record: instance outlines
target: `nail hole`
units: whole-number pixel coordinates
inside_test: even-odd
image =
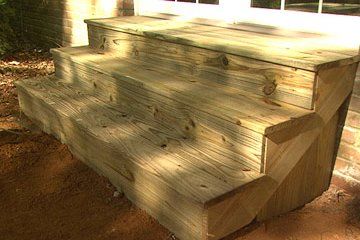
[[[167,144],[163,144],[162,143],[161,148],[166,148],[167,146]]]
[[[224,66],[228,66],[229,65],[229,61],[227,57],[225,56],[223,56],[222,59],[222,63]]]
[[[154,108],[153,112],[154,110],[153,114],[155,118],[156,115],[158,115],[159,111],[157,108]]]
[[[195,122],[191,119],[190,118],[189,122],[191,125],[191,126],[195,128]]]

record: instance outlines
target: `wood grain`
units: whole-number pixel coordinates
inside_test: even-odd
[[[103,102],[94,97],[85,94],[78,90],[72,91],[73,87],[61,83],[52,78],[39,82],[30,80],[17,84],[18,88],[26,89],[40,99],[45,99],[61,114],[73,119],[93,135],[113,145],[123,156],[136,165],[156,175],[164,181],[170,183],[178,191],[197,202],[204,203],[227,192],[237,185],[246,183],[257,175],[251,171],[243,172],[243,165],[235,161],[222,156],[208,149],[199,149],[200,145],[195,142],[178,139],[173,139],[160,129],[154,129],[145,122],[135,116],[123,116],[121,109],[115,110],[106,106]],[[201,184],[202,180],[213,177],[219,185],[214,184],[205,187],[206,183]],[[125,171],[128,179],[133,181],[136,176],[136,170]],[[166,147],[162,146],[162,138],[175,141]],[[189,185],[193,185],[198,189],[189,190]],[[70,104],[66,99],[73,99]],[[175,176],[176,171],[180,176]]]
[[[180,138],[198,142],[209,146],[221,154],[228,157],[243,163],[245,168],[252,169],[259,172],[261,168],[261,158],[263,139],[263,135],[242,127],[237,124],[232,124],[220,118],[203,111],[204,107],[195,108],[164,96],[155,93],[147,88],[132,84],[127,81],[121,81],[117,78],[112,77],[74,63],[70,66],[64,59],[57,61],[56,59],[57,77],[78,86],[85,91],[97,97],[115,108],[120,107],[123,109],[125,115],[137,114],[140,118],[157,127],[167,126],[167,131],[177,135]]]
[[[123,117],[121,108],[114,109],[95,97],[84,93],[75,86],[53,78],[29,79],[16,83],[20,101],[20,105],[26,115],[42,127],[45,132],[53,134],[69,146],[73,153],[100,173],[108,177],[113,183],[124,191],[129,199],[148,212],[176,234],[183,239],[217,239],[228,234],[247,223],[253,217],[253,212],[245,206],[256,201],[266,194],[265,188],[274,184],[272,180],[264,175],[247,170],[243,172],[243,166],[227,158],[222,159],[219,155],[206,148],[200,149],[196,143],[178,139],[172,136],[173,140],[179,141],[181,145],[170,145],[165,148],[159,145],[157,139],[168,136],[161,128],[156,132],[150,130],[142,121],[135,116]],[[239,209],[248,209],[248,213],[240,211]]]
[[[252,207],[263,203],[263,199],[269,195],[268,189],[272,189],[276,186],[276,182],[267,176],[264,176],[248,184],[239,189],[237,193],[220,202],[210,206],[207,209],[207,219],[206,217],[207,235],[209,240],[216,239],[220,239],[240,229],[250,223],[255,218],[257,213],[256,208]]]
[[[138,16],[136,17],[117,18],[86,20],[87,24],[96,26],[148,37],[176,43],[214,50],[278,64],[312,71],[316,71],[323,65],[330,68],[333,64],[340,64],[345,60],[347,65],[353,62],[359,61],[358,52],[349,57],[348,51],[341,51],[341,45],[332,45],[326,44],[326,36],[322,35],[309,40],[309,44],[305,44],[303,39],[296,40],[296,38],[287,37],[285,41],[271,34],[271,30],[266,34],[246,31],[209,25],[209,26],[188,22]],[[328,49],[335,49],[340,47],[340,51],[328,51]]]
[[[335,153],[335,146],[336,134],[338,126],[338,114],[335,115],[324,128],[319,136],[305,153],[297,164],[288,175],[278,188],[276,192],[271,198],[257,216],[258,221],[263,221],[268,219],[285,213],[293,210],[310,202],[327,190],[329,186],[333,168],[332,160]],[[268,152],[274,153],[278,151],[279,145],[273,143],[271,144],[267,143]],[[271,153],[267,157],[271,157]]]
[[[359,63],[354,63],[349,65],[343,65],[328,69],[321,70],[317,73],[316,78],[315,99],[314,97],[315,102],[314,105],[316,111],[321,108],[329,94],[333,93],[336,84],[341,81],[346,85],[350,84],[351,87],[354,81]]]
[[[198,78],[189,76],[188,81],[184,81],[184,76],[177,76],[175,72],[167,71],[163,71],[150,63],[136,60],[129,60],[125,58],[120,58],[109,55],[96,53],[85,48],[64,48],[60,50],[53,50],[54,55],[85,66],[107,75],[112,76],[122,81],[127,81],[131,84],[147,88],[149,92],[154,92],[160,94],[194,108],[198,108],[232,123],[259,133],[268,134],[282,129],[291,127],[292,125],[303,121],[312,112],[310,111],[287,104],[280,104],[274,101],[267,101],[260,97],[247,96],[244,92],[226,88],[214,88],[214,86],[205,83]]]
[[[217,240],[245,226],[255,219],[262,220],[287,212],[309,202],[326,190],[329,184],[338,143],[335,137],[342,132],[338,122],[343,122],[346,103],[352,89],[359,57],[342,44],[334,42],[326,36],[312,33],[286,32],[253,25],[222,26],[196,21],[184,22],[166,18],[140,17],[88,20],[90,46],[52,50],[56,67],[56,76],[16,81],[21,110],[46,132],[54,135],[69,147],[72,153],[122,189],[130,200],[153,216],[182,239]]]
[[[141,59],[148,62],[152,62],[160,67],[177,71],[177,75],[196,76],[200,76],[200,79],[206,79],[208,83],[216,82],[218,86],[235,88],[245,92],[254,94],[288,103],[309,109],[312,109],[313,99],[313,90],[315,75],[313,72],[268,63],[225,53],[173,43],[115,31],[90,25],[89,28],[89,41],[91,47],[100,51],[125,57],[132,59]]]

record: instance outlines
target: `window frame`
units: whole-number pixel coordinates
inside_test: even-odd
[[[285,9],[285,0],[281,0],[281,9],[268,9],[251,7],[251,0],[219,0],[219,5],[201,4],[196,0],[197,4],[194,3],[184,2],[157,0],[135,0],[135,15],[149,16],[161,13],[175,15],[183,19],[187,19],[200,18],[217,20],[222,22],[231,23],[238,23],[242,22],[268,25],[272,26],[281,27],[286,29],[312,31],[341,34],[351,34],[351,37],[360,42],[360,31],[356,31],[360,25],[360,17],[356,16],[321,13],[322,9],[323,0],[319,0],[319,7],[318,12],[304,12]]]
[[[184,2],[179,2],[179,0],[170,1],[158,0],[135,0],[135,6],[136,12],[140,15],[144,14],[145,12],[149,12],[150,9],[146,9],[151,5],[151,12],[158,12],[177,15],[180,15],[179,13],[183,13],[181,15],[184,15],[183,12],[176,11],[176,9],[183,8],[187,9],[192,6],[192,7],[196,7],[199,11],[203,11],[207,12],[212,11],[217,8],[233,9],[238,7],[242,7],[244,9],[256,9],[255,7],[251,7],[251,0],[219,0],[219,5],[204,4],[200,3],[199,4],[200,0],[196,0],[195,4],[198,6],[194,6],[194,3]],[[288,11],[293,11],[291,10],[285,10],[286,0],[280,0],[281,2],[280,9],[275,10]],[[317,13],[322,13],[323,5],[323,0],[318,0],[319,2],[318,9]],[[266,9],[269,10],[274,10],[272,9]],[[150,4],[149,2],[154,2]]]

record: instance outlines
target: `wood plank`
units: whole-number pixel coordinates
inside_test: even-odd
[[[68,62],[63,59],[59,60],[55,59],[56,70],[56,74],[58,78],[68,81],[102,100],[115,108],[120,107],[129,115],[136,114],[143,119],[157,127],[166,126],[183,139],[198,141],[213,147],[212,148],[228,158],[234,158],[243,163],[244,167],[258,171],[261,169],[261,158],[263,139],[262,134],[257,133],[230,123],[205,112],[183,104],[158,94],[152,92],[144,88],[131,84],[126,81],[119,82],[116,78],[103,74],[72,62]]]
[[[331,69],[326,69],[320,70],[317,74],[316,78],[315,101],[314,106],[315,104],[315,111],[321,108],[324,104],[324,102],[327,98],[334,90],[335,85],[340,81],[347,85],[349,84],[352,86],[355,78],[358,66],[358,63],[354,63],[350,65],[340,65]]]
[[[95,137],[89,132],[80,128],[76,127],[69,117],[55,114],[54,109],[48,107],[41,102],[34,101],[34,96],[28,94],[20,89],[19,96],[21,107],[26,115],[46,132],[55,136],[68,145],[73,154],[100,174],[107,177],[114,185],[119,188],[125,193],[127,198],[155,218],[182,239],[202,239],[201,228],[197,227],[202,223],[202,217],[203,211],[201,206],[189,201],[177,192],[162,182],[152,178],[142,173],[138,174],[136,184],[129,180],[118,165],[109,164],[109,159],[123,159],[123,155],[115,152],[112,148],[109,148],[108,143],[100,140]],[[34,113],[43,113],[41,119]]]
[[[325,111],[333,111],[326,106],[330,95],[337,97],[334,92],[338,84],[344,84],[344,89],[351,90],[352,88],[357,70],[358,63],[354,63],[346,66],[338,66],[331,69],[323,69],[318,72],[316,78],[316,85],[314,90],[315,94],[315,112],[322,112],[322,114],[329,114]],[[270,134],[267,135],[270,141],[278,144],[292,138],[292,137],[297,135],[303,131],[302,122],[298,126],[294,126],[291,133],[289,133],[285,130]],[[313,128],[315,128],[317,124],[313,124]],[[305,130],[311,130],[309,127]],[[312,115],[309,119],[313,117]],[[333,100],[336,101],[336,99]]]
[[[332,53],[338,53],[351,56],[357,55],[358,43],[348,43],[344,44],[344,39],[340,37],[340,38],[330,34],[326,34],[312,31],[306,31],[294,30],[256,23],[243,22],[233,23],[229,23],[218,20],[199,18],[187,19],[185,21],[199,25],[208,26],[213,26],[245,32],[249,35],[249,33],[261,36],[265,34],[272,38],[270,40],[288,42],[289,44],[293,44],[297,42],[309,43],[311,48],[315,49]],[[179,21],[178,16],[166,14],[157,13],[146,15],[148,17]],[[281,45],[282,47],[286,47],[286,45]],[[306,51],[309,49],[302,49]],[[304,47],[304,44],[300,45]]]
[[[167,132],[154,129],[145,122],[132,116],[123,117],[121,108],[116,110],[105,106],[103,102],[92,96],[83,93],[77,90],[73,91],[73,87],[50,78],[41,81],[35,80],[27,80],[16,84],[22,92],[27,91],[56,110],[57,113],[69,118],[90,134],[109,144],[124,157],[124,162],[130,162],[132,166],[124,166],[123,172],[132,182],[136,177],[137,171],[147,171],[163,181],[176,190],[193,201],[204,204],[255,179],[259,175],[251,171],[243,171],[243,165],[231,159],[226,158],[198,143],[181,139],[172,139],[174,136],[167,136]],[[169,138],[173,140],[175,144],[170,144],[166,147],[162,146],[162,138]]]
[[[160,19],[141,17],[128,17],[126,18],[117,18],[98,20],[87,20],[86,23],[105,28],[110,28],[121,32],[125,32],[137,35],[141,35],[166,41],[185,45],[189,45],[233,54],[278,64],[312,71],[316,71],[323,63],[329,66],[329,62],[340,62],[345,60],[349,63],[359,61],[360,57],[356,54],[350,56],[346,53],[328,51],[321,49],[312,48],[311,44],[304,46],[300,44],[293,44],[293,48],[284,48],[278,43],[272,46],[263,44],[271,40],[275,37],[267,35],[261,41],[263,45],[259,44],[255,39],[245,42],[242,31],[214,26],[205,26],[189,22]],[[285,46],[294,41],[293,37],[286,40],[288,41],[283,41]],[[245,36],[259,36],[259,34],[252,32]],[[228,38],[218,37],[223,36],[224,32],[228,32]],[[194,32],[197,28],[202,30]],[[321,46],[319,43],[315,45]]]
[[[122,117],[116,117],[118,113],[106,114],[114,111],[95,98],[84,94],[70,86],[52,78],[26,80],[16,83],[20,100],[20,105],[25,114],[33,120],[47,132],[55,135],[63,142],[69,145],[70,149],[73,153],[100,173],[108,177],[117,186],[122,188],[128,198],[156,218],[178,236],[183,239],[219,239],[220,235],[229,234],[231,229],[220,228],[216,219],[219,215],[219,209],[223,209],[228,212],[220,215],[226,219],[226,214],[234,220],[234,215],[228,210],[228,204],[220,204],[224,201],[240,202],[244,208],[247,202],[256,199],[263,190],[262,186],[270,181],[264,175],[236,170],[236,166],[228,161],[221,166],[220,159],[204,148],[202,156],[207,158],[202,164],[196,158],[197,153],[183,145],[184,153],[174,149],[162,155],[163,148],[145,150],[149,147],[148,140],[152,134],[145,139],[141,139],[139,130],[135,136],[128,132],[124,132],[124,128],[128,129],[128,121],[124,122]],[[218,196],[201,203],[194,193],[189,195],[181,191],[183,183],[188,189],[187,180],[196,186],[202,178],[202,171],[213,174],[216,167],[218,181],[222,171],[226,171],[224,180],[227,184],[242,183],[234,186],[224,194],[215,194],[213,184],[208,181],[208,186],[212,196]],[[182,171],[171,166],[174,159],[180,160],[184,169]],[[167,174],[164,167],[171,171],[171,183],[165,180]],[[249,218],[237,211],[236,219],[243,223],[242,217]],[[207,229],[219,231],[216,235],[208,234]],[[183,175],[185,170],[191,172],[192,177]],[[119,146],[118,142],[120,137],[125,138]],[[178,174],[182,175],[183,179],[179,180],[176,176]],[[204,211],[204,206],[209,206],[209,211]],[[140,127],[139,121],[131,121]],[[134,161],[131,157],[139,158],[138,162]],[[154,154],[160,159],[151,159]],[[177,151],[177,155],[172,155],[173,151]],[[201,189],[205,187],[204,183],[200,185]],[[155,165],[157,170],[151,170]],[[210,155],[215,156],[212,161]],[[183,157],[179,159],[179,153]],[[210,228],[206,226],[211,223]],[[254,180],[257,184],[252,184]]]
[[[175,44],[154,39],[150,39],[139,36],[113,31],[93,26],[89,26],[89,41],[92,48],[131,59],[142,59],[145,61],[156,63],[158,67],[175,70],[181,75],[200,77],[200,79],[206,79],[208,84],[215,83],[222,87],[229,87],[262,96],[267,98],[281,101],[312,110],[313,98],[313,90],[315,74],[312,72],[281,66],[224,53],[194,47]]]
[[[316,111],[318,117],[311,120],[302,126],[301,134],[296,137],[289,143],[282,144],[274,156],[274,163],[267,173],[279,182],[282,182],[288,174],[291,169],[295,166],[300,159],[299,159],[311,145],[319,135],[323,127],[334,115],[340,107],[352,90],[353,80],[339,72],[339,74],[331,77],[335,80],[332,91],[328,93],[326,98]],[[349,70],[353,68],[353,66],[349,66]]]
[[[322,106],[318,109],[317,114],[318,117],[308,121],[300,127],[302,128],[301,133],[290,141],[281,144],[273,156],[274,164],[265,172],[275,184],[269,184],[266,190],[267,194],[263,194],[256,202],[249,202],[247,207],[251,213],[256,215],[260,212],[260,220],[262,216],[261,210],[281,186],[281,184],[286,184],[287,178],[291,173],[296,167],[307,152],[313,153],[313,149],[309,150],[313,143],[318,139],[324,128],[325,124],[328,124],[352,90],[353,80],[355,79],[348,79],[348,82],[342,80],[343,76],[339,75],[334,79],[338,79],[338,80],[334,87],[333,91],[327,97]],[[323,143],[324,150],[321,150],[322,154],[327,155],[333,152],[334,149],[329,148],[326,143]],[[324,131],[325,134],[329,134],[329,131]],[[264,213],[265,217],[267,214],[271,215],[270,213]],[[335,124],[329,124],[329,126],[333,126]],[[322,138],[328,138],[326,135]],[[250,218],[247,223],[251,222]]]
[[[270,194],[267,190],[276,187],[276,182],[267,176],[265,176],[253,182],[246,185],[239,189],[237,193],[223,201],[208,207],[207,210],[207,217],[205,221],[207,228],[206,234],[210,240],[220,239],[240,229],[250,223],[256,216],[256,209],[251,207],[259,204],[263,204],[263,198],[266,198]]]
[[[288,53],[299,54],[300,51],[308,59],[317,59],[321,57],[327,57],[333,59],[340,59],[358,55],[354,51],[355,45],[351,48],[348,46],[337,46],[333,44],[337,43],[329,37],[323,34],[311,35],[307,34],[302,35],[302,33],[298,33],[297,37],[293,37],[294,34],[287,36],[279,36],[271,31],[260,33],[256,31],[233,30],[233,29],[211,26],[191,25],[193,26],[177,29],[175,33],[194,34],[200,33],[200,36],[223,39],[224,37],[228,40],[235,41],[239,41],[239,39],[250,46],[258,47],[266,49],[270,48],[277,52],[280,51],[287,51]],[[348,49],[353,49],[352,54],[349,54]],[[314,52],[315,49],[318,52]]]
[[[280,185],[275,193],[260,212],[257,217],[260,222],[293,210],[310,202],[328,189],[333,168],[332,160],[336,154],[335,149],[335,142],[338,123],[338,114],[336,114],[323,129],[320,135],[305,153],[297,164],[285,179]],[[279,145],[275,144],[267,144],[268,153],[275,153],[279,149]],[[271,158],[271,154],[267,157]]]
[[[197,78],[192,78],[185,82],[182,76],[177,76],[175,72],[163,71],[150,63],[113,57],[105,54],[99,54],[92,52],[85,48],[70,48],[72,49],[53,50],[54,54],[106,74],[141,87],[146,87],[148,91],[160,94],[194,108],[208,112],[208,113],[219,117],[233,124],[261,133],[269,134],[291,126],[306,119],[311,112],[290,105],[273,102],[265,101],[261,98],[252,97],[240,94],[242,93],[231,89],[221,88],[216,89],[203,83]]]

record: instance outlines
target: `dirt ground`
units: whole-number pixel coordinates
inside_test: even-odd
[[[53,65],[49,53],[36,50],[31,51],[19,53],[0,62],[0,240],[48,240],[69,239],[74,240],[111,239],[134,240],[167,240],[176,239],[173,235],[143,211],[134,206],[103,177],[98,175],[74,157],[65,146],[52,137],[38,131],[19,111],[16,94],[13,82],[18,79],[54,73]],[[334,179],[330,189],[317,199],[303,208],[263,223],[255,223],[226,238],[226,240],[338,240],[360,240],[360,186],[346,182],[340,179]]]

